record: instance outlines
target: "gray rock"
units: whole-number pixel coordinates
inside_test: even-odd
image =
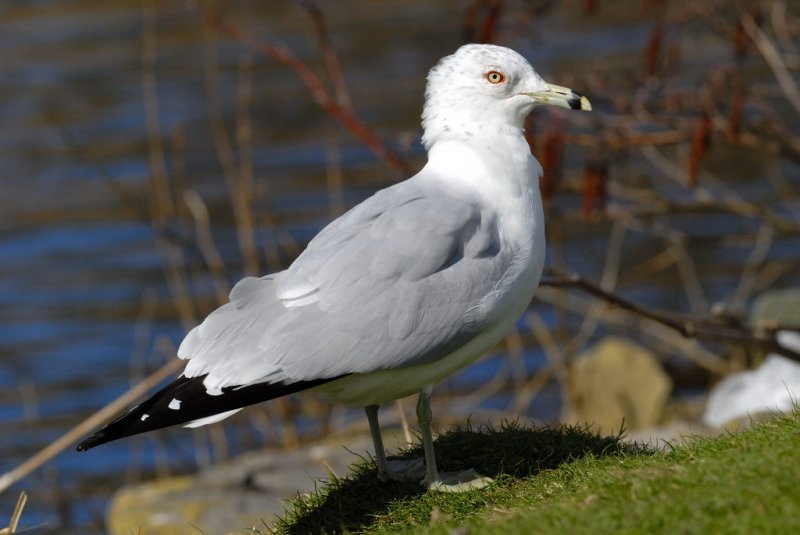
[[[754,302],[751,310],[750,319],[753,324],[760,322],[772,322],[787,326],[800,326],[800,289],[777,289],[767,291],[759,295]]]
[[[319,479],[330,479],[330,470],[340,476],[346,474],[349,466],[361,459],[352,452],[366,455],[373,450],[371,440],[366,436],[344,438],[337,437],[290,452],[283,450],[266,450],[247,453],[231,461],[213,467],[194,476],[183,476],[167,478],[123,488],[113,496],[108,515],[108,528],[111,535],[149,534],[168,535],[205,533],[209,534],[242,533],[244,529],[251,527],[263,528],[263,522],[272,523],[277,515],[283,512],[285,501],[295,497],[300,493],[312,491]],[[394,447],[391,441],[386,446]]]

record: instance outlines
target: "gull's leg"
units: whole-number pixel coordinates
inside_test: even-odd
[[[431,429],[432,416],[431,403],[432,386],[428,385],[421,390],[419,396],[416,411],[421,434],[426,468],[425,477],[421,484],[430,488],[433,488],[441,483],[437,469]]]
[[[365,407],[365,410],[369,424],[374,446],[377,466],[377,476],[380,481],[387,481],[391,480],[402,481],[418,481],[423,477],[424,467],[424,463],[422,459],[399,460],[387,460],[381,434],[378,418],[378,411],[379,407],[375,405]]]
[[[417,415],[422,437],[426,468],[425,477],[421,484],[431,490],[449,492],[462,492],[482,488],[494,481],[490,478],[482,476],[472,469],[463,472],[445,473],[438,473],[431,429],[432,416],[431,405],[432,384],[421,390],[417,406]]]
[[[389,480],[389,472],[384,448],[378,418],[379,405],[371,405],[365,407],[365,410],[369,424],[375,451],[377,466],[377,476],[380,481],[385,481]]]

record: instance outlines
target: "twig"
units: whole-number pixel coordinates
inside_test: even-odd
[[[147,133],[148,151],[151,185],[156,203],[154,213],[164,220],[157,221],[162,225],[173,216],[173,206],[172,195],[167,180],[167,175],[163,144],[160,129],[160,116],[155,65],[157,57],[155,27],[155,0],[148,0],[143,3],[142,52],[142,86],[145,115],[145,125]]]
[[[542,281],[541,285],[555,287],[576,287],[617,307],[648,319],[676,331],[686,338],[693,338],[712,341],[735,343],[776,353],[796,361],[800,362],[800,353],[784,347],[776,340],[776,333],[783,329],[795,329],[794,327],[780,326],[765,328],[758,326],[751,330],[743,325],[733,326],[715,319],[699,319],[680,314],[649,308],[632,302],[618,295],[608,291],[576,274],[566,274],[550,267],[549,273],[556,278]]]
[[[236,214],[237,231],[243,256],[246,273],[254,276],[260,273],[259,251],[256,241],[256,229],[254,209],[255,193],[255,185],[253,155],[253,130],[251,116],[252,94],[252,79],[253,61],[249,53],[240,61],[237,88],[236,144],[239,157],[237,178],[238,184],[238,201],[234,209],[242,212]]]
[[[667,252],[674,258],[674,262],[679,276],[683,284],[684,290],[690,305],[691,310],[695,313],[703,313],[708,311],[708,303],[702,288],[695,264],[686,246],[686,240],[672,240],[667,248]]]
[[[160,128],[159,104],[155,71],[156,55],[155,12],[156,8],[154,0],[149,0],[143,3],[142,51],[142,86],[148,144],[148,153],[150,168],[150,181],[154,199],[151,205],[152,226],[156,229],[158,247],[167,260],[167,264],[164,268],[170,291],[183,323],[186,328],[195,324],[194,306],[189,293],[185,274],[183,270],[183,256],[180,250],[162,237],[167,228],[167,224],[175,215],[174,202],[168,181]]]
[[[217,47],[216,41],[212,39],[212,31],[208,28],[204,33],[205,67],[204,72],[206,81],[209,124],[217,157],[227,184],[233,212],[238,242],[247,275],[258,275],[258,254],[255,242],[252,207],[250,203],[252,196],[252,181],[248,179],[247,174],[243,175],[236,161],[236,155],[226,128],[220,93],[220,80]],[[247,115],[246,109],[249,105],[249,79],[240,69],[240,77],[237,89],[237,101],[239,126],[247,128],[247,123],[241,124],[242,117]],[[237,135],[242,135],[241,130],[237,128]]]
[[[515,392],[524,386],[528,374],[525,361],[525,347],[523,339],[518,329],[512,329],[505,338],[506,353],[505,357],[509,364],[510,372],[510,379],[512,383],[512,387]]]
[[[21,491],[13,513],[10,520],[9,526],[0,530],[0,535],[9,535],[15,533],[23,510],[27,501],[27,494],[23,491]]]
[[[774,31],[784,50],[784,56],[787,61],[787,66],[797,69],[800,68],[800,52],[792,40],[790,32],[787,23],[787,14],[786,3],[783,1],[773,1],[770,12],[771,23]]]
[[[337,102],[346,110],[353,112],[352,100],[347,82],[342,69],[341,63],[330,40],[323,12],[316,3],[310,0],[300,0],[299,4],[306,12],[311,20],[324,63],[335,92]]]
[[[184,363],[182,360],[175,358],[147,377],[141,382],[132,387],[120,396],[84,420],[69,431],[41,450],[17,467],[10,471],[0,475],[0,492],[2,492],[60,453],[80,438],[107,421],[165,379],[177,372]]]
[[[604,318],[605,323],[627,331],[633,326],[636,330],[665,344],[674,349],[676,353],[682,355],[702,368],[718,375],[723,375],[729,372],[731,367],[726,359],[708,350],[696,340],[674,335],[675,331],[659,323],[643,319],[632,323],[630,319],[618,314],[606,314]],[[592,296],[582,299],[561,299],[562,295],[567,293],[561,287],[547,288],[545,280],[545,287],[541,287],[537,294],[537,299],[543,302],[558,307],[562,314],[568,312],[583,317],[592,305],[589,301],[594,298]]]
[[[765,264],[756,275],[757,279],[753,286],[753,292],[758,293],[772,288],[775,282],[783,277],[789,276],[797,274],[797,257],[788,257],[772,260]]]
[[[496,39],[496,30],[504,5],[503,0],[474,0],[467,6],[462,26],[462,41],[465,43],[481,43],[485,44],[494,43]],[[479,21],[481,8],[485,8],[485,12],[482,21]]]
[[[88,151],[83,149],[87,144],[82,139],[77,139],[73,132],[65,125],[60,124],[57,133],[68,154],[72,156],[80,163],[90,168],[95,174],[117,197],[121,209],[128,212],[136,219],[146,225],[150,225],[151,221],[146,200],[121,181],[114,178],[106,166],[88,153]],[[56,118],[50,118],[51,121],[56,122]]]
[[[615,289],[618,281],[621,261],[623,254],[623,247],[626,234],[625,226],[616,222],[612,227],[608,242],[608,252],[606,256],[601,279],[600,286],[610,293]],[[567,357],[569,358],[592,337],[601,321],[603,307],[601,303],[590,307],[585,315],[577,332],[571,339],[568,345]],[[566,375],[559,378],[566,384]]]
[[[405,442],[408,445],[412,445],[414,442],[411,432],[411,430],[404,408],[403,399],[401,398],[396,400],[395,404]]]
[[[800,114],[800,91],[797,84],[793,79],[781,54],[766,34],[762,32],[749,13],[744,13],[741,17],[742,26],[753,41],[761,54],[772,70],[787,100],[798,114]]]
[[[207,267],[213,279],[218,302],[223,303],[227,300],[230,290],[230,286],[225,277],[225,268],[224,263],[213,239],[208,211],[205,204],[199,194],[194,190],[186,190],[183,194],[183,200],[189,210],[194,222],[197,246],[201,252]]]
[[[336,137],[336,133],[333,128],[326,124],[323,135],[325,144],[326,170],[326,180],[328,192],[329,204],[329,213],[332,218],[336,218],[345,212],[346,206],[344,196],[344,182],[342,168],[341,154]]]
[[[454,396],[459,399],[461,404],[471,406],[479,406],[480,404],[503,390],[507,383],[510,375],[510,366],[507,360],[500,358],[500,367],[493,377],[487,382],[482,384],[475,389],[463,394]],[[499,357],[498,353],[491,353],[484,359],[488,361]]]
[[[725,211],[749,218],[760,219],[776,229],[789,234],[800,234],[800,223],[773,213],[770,208],[745,201],[738,196],[730,192],[725,192],[718,194],[699,185],[695,190],[696,202],[705,203],[709,206],[713,205]],[[661,154],[659,150],[651,146],[646,146],[639,149],[641,154],[668,177],[682,184],[686,184],[685,171]],[[713,177],[713,181],[719,184],[719,180]],[[709,174],[705,173],[708,178],[712,178]]]
[[[767,257],[773,242],[774,232],[772,228],[767,225],[762,225],[759,229],[755,244],[748,259],[747,260],[741,273],[739,283],[733,294],[729,300],[729,305],[734,312],[744,307],[746,300],[751,293],[756,282],[758,272]]]
[[[545,355],[547,363],[526,380],[525,384],[515,392],[513,403],[512,413],[516,415],[523,415],[528,409],[531,402],[538,392],[552,379],[556,378],[561,391],[562,399],[566,399],[567,375],[566,359],[564,352],[539,314],[530,310],[524,317],[525,323]]]

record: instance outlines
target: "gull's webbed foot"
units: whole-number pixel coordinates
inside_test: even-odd
[[[387,468],[386,472],[378,471],[378,478],[382,481],[416,481],[429,490],[440,492],[464,492],[483,488],[492,483],[493,479],[481,475],[473,469],[466,470],[461,472],[440,472],[436,478],[428,478],[424,458],[414,459],[396,459],[387,461]]]
[[[432,491],[443,492],[465,492],[483,488],[494,482],[492,478],[481,475],[473,469],[469,469],[461,472],[440,472],[434,481],[423,481],[423,485]]]
[[[423,458],[417,458],[413,459],[395,459],[386,461],[387,466],[385,471],[378,470],[378,479],[382,481],[422,481],[426,473],[425,463]]]

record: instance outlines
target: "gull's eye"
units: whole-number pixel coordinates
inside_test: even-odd
[[[485,77],[488,82],[492,84],[498,84],[502,83],[506,81],[506,76],[501,72],[494,70],[492,70],[486,73]]]

